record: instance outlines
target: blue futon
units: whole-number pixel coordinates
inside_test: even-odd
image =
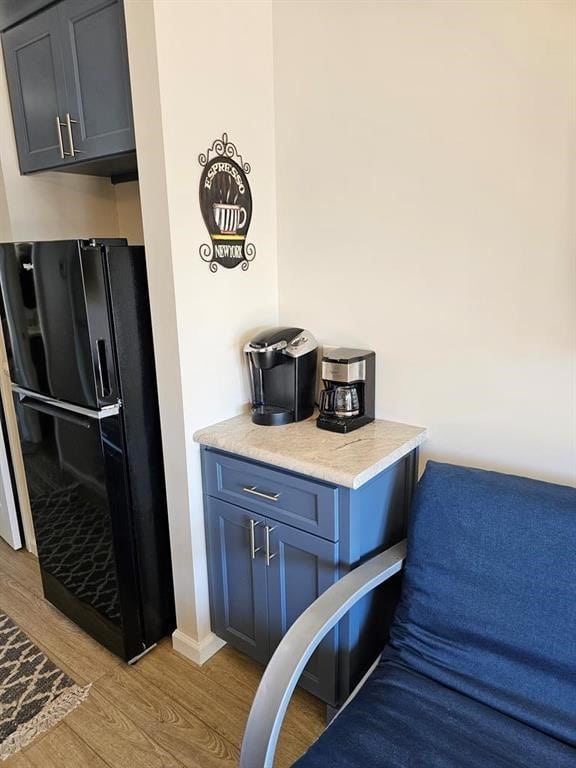
[[[382,661],[360,692],[295,766],[301,768],[576,768],[576,489],[507,475],[429,462],[418,488],[412,511],[401,600]]]

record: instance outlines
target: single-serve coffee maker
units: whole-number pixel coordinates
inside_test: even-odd
[[[320,428],[342,433],[350,432],[374,420],[375,406],[375,355],[374,351],[339,347],[323,355],[321,367],[321,372],[324,388],[320,394],[320,411],[316,425]]]
[[[315,402],[315,392],[317,365],[317,343],[313,335],[305,329],[294,327],[280,327],[270,329],[258,334],[244,347],[249,366],[252,395],[252,422],[261,425],[281,425],[305,419],[313,414]]]

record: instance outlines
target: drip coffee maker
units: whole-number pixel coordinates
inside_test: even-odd
[[[375,355],[374,351],[339,347],[325,354],[322,359],[321,374],[324,387],[320,394],[320,413],[317,420],[317,427],[332,431],[346,433],[354,430],[374,420],[375,398]]]

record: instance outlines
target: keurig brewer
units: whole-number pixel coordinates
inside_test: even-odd
[[[305,419],[313,414],[317,363],[317,342],[311,333],[301,328],[289,327],[281,327],[267,330],[258,334],[243,348],[248,360],[252,393],[252,422],[261,425],[280,425]]]
[[[347,433],[368,423],[374,421],[375,403],[375,355],[374,351],[339,347],[323,355],[321,374],[324,386],[320,396],[320,413],[317,420],[317,427],[341,433]]]

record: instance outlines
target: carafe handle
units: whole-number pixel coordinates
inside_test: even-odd
[[[320,394],[320,401],[319,403],[320,411],[325,414],[334,414],[334,398],[335,390],[331,389],[323,389]]]

